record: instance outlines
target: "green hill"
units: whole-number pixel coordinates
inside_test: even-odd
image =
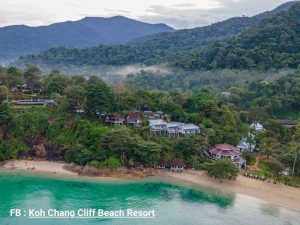
[[[283,68],[297,68],[300,63],[300,3],[296,3],[290,10],[282,12],[271,17],[263,20],[256,26],[234,37],[229,40],[216,42],[206,48],[188,55],[187,54],[178,58],[174,64],[178,67],[189,70],[202,69],[220,69],[224,68],[237,69],[245,69],[256,68],[265,69],[274,68],[278,69]]]
[[[67,66],[84,66],[117,65],[144,64],[148,65],[167,62],[181,68],[191,70],[205,68],[246,68],[260,66],[259,61],[263,57],[275,54],[279,61],[284,59],[286,55],[281,55],[282,52],[289,52],[281,49],[291,48],[298,43],[292,43],[298,33],[297,28],[294,32],[292,27],[299,23],[299,19],[293,23],[285,20],[292,11],[291,19],[300,17],[294,13],[299,8],[299,4],[291,10],[291,8],[296,2],[290,2],[281,6],[270,12],[266,12],[252,17],[240,17],[234,18],[208,26],[200,28],[182,30],[174,32],[154,35],[134,41],[127,45],[102,45],[95,47],[82,49],[68,48],[63,47],[57,48],[53,48],[36,55],[31,55],[20,58],[17,64],[38,64],[42,66],[52,67]],[[251,56],[239,57],[247,52],[249,48],[254,56],[255,60],[246,61]],[[275,57],[271,57],[263,60],[268,60],[271,67]],[[290,62],[287,66],[295,67],[294,62]],[[292,36],[281,37],[280,34],[287,34]],[[266,38],[265,44],[273,44],[269,46],[264,46],[264,38]],[[280,50],[276,48],[276,44],[280,44]],[[286,43],[290,46],[281,46]],[[285,42],[285,38],[291,38]],[[204,46],[210,46],[203,50]],[[280,56],[276,55],[279,50]]]

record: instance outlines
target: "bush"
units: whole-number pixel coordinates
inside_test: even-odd
[[[0,161],[11,159],[16,159],[23,155],[25,155],[29,150],[28,146],[22,141],[14,138],[0,142]]]
[[[254,165],[256,161],[256,157],[254,153],[252,152],[247,151],[242,154],[243,158],[245,158],[247,162],[247,165]]]
[[[277,174],[283,170],[284,168],[283,164],[277,160],[272,158],[268,159],[260,160],[260,167],[261,167],[267,170],[268,171],[272,172],[273,174]]]
[[[228,179],[232,177],[236,177],[238,174],[239,170],[237,166],[235,165],[230,161],[226,159],[222,159],[218,160],[215,160],[212,164],[208,166],[208,171],[209,175],[219,180]]]
[[[65,156],[64,157],[67,162],[73,162],[80,165],[84,165],[91,160],[91,155],[92,153],[82,145],[78,144],[72,146],[65,152]]]
[[[120,162],[117,158],[113,157],[110,157],[104,161],[99,162],[99,161],[94,160],[90,162],[89,163],[90,166],[100,169],[105,168],[114,169],[119,168],[121,167],[121,163]]]

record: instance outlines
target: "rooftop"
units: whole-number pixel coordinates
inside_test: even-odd
[[[130,112],[128,115],[127,119],[129,120],[136,119],[140,119],[141,117],[141,116],[140,112]]]
[[[155,119],[153,120],[149,120],[149,122],[150,126],[163,125],[167,125],[167,122],[163,121],[165,120],[159,119]]]
[[[239,156],[240,154],[240,149],[232,145],[226,144],[218,144],[209,149],[209,152],[212,154],[223,156]]]

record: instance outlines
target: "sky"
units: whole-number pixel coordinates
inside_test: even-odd
[[[289,0],[184,0],[92,0],[0,0],[0,27],[11,25],[18,25],[23,24],[33,26],[48,25],[57,22],[61,22],[69,20],[78,20],[87,16],[104,17],[108,17],[120,15],[146,22],[153,23],[165,23],[177,29],[197,27],[208,25],[222,20],[236,16],[251,16],[266,11],[271,10],[279,5]]]

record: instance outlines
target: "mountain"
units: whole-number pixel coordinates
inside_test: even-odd
[[[21,55],[36,53],[50,48],[59,46],[80,48],[96,46],[100,44],[122,44],[144,36],[162,32],[169,32],[174,31],[174,29],[164,24],[150,24],[141,22],[120,16],[108,18],[88,17],[78,21],[70,21],[53,24],[48,26],[32,27],[21,25],[17,25],[0,28],[0,60],[15,58],[19,57]]]
[[[140,63],[147,64],[154,64],[164,62],[173,62],[177,60],[177,66],[181,66],[177,59],[178,55],[182,55],[189,54],[193,51],[197,51],[202,48],[217,40],[229,39],[234,36],[247,31],[250,27],[254,27],[264,20],[280,13],[290,9],[297,2],[288,2],[271,11],[265,12],[252,17],[236,17],[204,27],[191,29],[187,29],[166,33],[162,33],[143,37],[135,40],[126,45],[102,45],[95,47],[82,49],[62,48],[54,48],[36,55],[32,55],[20,58],[17,64],[26,64],[30,63],[53,67],[64,66],[68,65],[79,66],[120,65],[124,65]]]
[[[285,68],[298,68],[300,64],[300,2],[295,4],[287,11],[283,11],[271,17],[264,19],[257,25],[234,37],[229,40],[216,42],[206,48],[193,53],[194,54],[186,54],[180,57],[175,61],[174,65],[181,68],[189,70],[208,69],[221,69],[225,68],[232,69],[249,69],[253,68],[266,69],[274,68],[278,69]]]
[[[135,45],[149,45],[156,48],[163,49],[177,49],[178,51],[194,49],[209,42],[226,37],[233,36],[242,32],[246,30],[250,27],[258,24],[262,20],[280,12],[285,11],[291,8],[297,1],[292,1],[283,4],[271,11],[264,12],[260,14],[250,17],[242,16],[244,17],[236,17],[228,19],[224,21],[215,23],[209,26],[202,27],[190,29],[186,29],[180,30],[174,32],[166,33],[161,33],[142,37],[142,38],[135,40],[130,44]]]

